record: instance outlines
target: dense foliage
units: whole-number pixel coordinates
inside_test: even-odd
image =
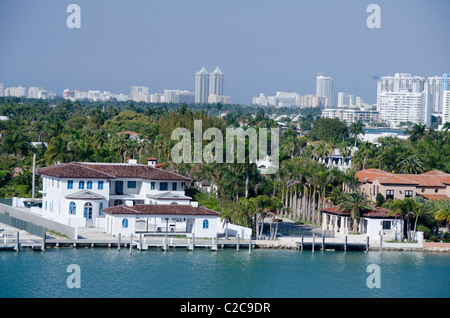
[[[409,137],[406,141],[391,137],[380,140],[380,146],[359,142],[357,136],[364,133],[364,127],[359,123],[349,126],[340,121],[320,118],[318,109],[272,108],[248,107],[237,105],[199,105],[151,104],[128,102],[73,102],[66,100],[49,101],[13,98],[0,98],[0,114],[8,119],[0,122],[1,139],[0,146],[0,197],[24,196],[31,197],[32,174],[31,170],[33,153],[37,155],[37,167],[73,161],[124,162],[131,157],[145,164],[149,156],[165,163],[165,168],[190,177],[195,181],[196,189],[191,189],[189,194],[202,205],[220,211],[223,218],[234,223],[255,227],[256,233],[262,234],[257,225],[266,217],[285,216],[307,223],[320,224],[322,206],[342,203],[342,193],[355,188],[354,172],[359,169],[373,167],[401,173],[416,173],[436,169],[450,173],[450,132],[427,129],[419,125],[413,126],[408,130]],[[171,158],[173,146],[177,141],[170,138],[175,128],[186,128],[193,134],[195,120],[202,120],[202,132],[211,127],[219,128],[224,134],[227,127],[280,128],[275,120],[268,118],[270,114],[300,115],[297,122],[286,118],[280,137],[280,166],[276,174],[260,175],[255,163],[242,163],[174,163]],[[359,148],[352,155],[353,169],[346,172],[326,167],[317,161],[332,155],[334,149],[339,149],[344,156],[350,155],[355,144]],[[201,185],[211,185],[213,194],[201,193]],[[444,214],[435,219],[445,223],[449,221]],[[41,185],[37,178],[36,196]],[[247,155],[250,144],[246,141]]]

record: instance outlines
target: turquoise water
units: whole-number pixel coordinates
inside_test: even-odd
[[[177,298],[269,298],[344,297],[400,297],[437,298],[450,296],[450,255],[414,252],[363,252],[333,252],[286,250],[269,250],[255,249],[250,256],[247,251],[228,249],[220,250],[216,252],[200,249],[190,252],[183,250],[171,250],[164,252],[159,250],[135,251],[130,256],[129,251],[103,248],[81,248],[77,249],[48,249],[44,252],[23,251],[19,252],[0,252],[0,298],[19,297],[43,297],[47,298],[76,297]],[[71,264],[79,265],[81,288],[68,288],[67,281],[72,272],[67,273],[67,267]],[[372,264],[378,264],[380,288],[369,288],[366,281],[373,272],[367,272],[367,267]]]

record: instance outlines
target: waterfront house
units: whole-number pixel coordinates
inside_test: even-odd
[[[155,168],[155,160],[148,160],[148,165],[137,164],[136,160],[129,160],[129,163],[97,163],[75,162],[59,164],[39,169],[38,173],[42,178],[43,185],[42,196],[42,208],[33,207],[31,211],[51,220],[74,227],[92,227],[103,228],[108,233],[115,235],[120,233],[124,236],[129,236],[137,230],[136,223],[144,221],[151,223],[153,230],[163,229],[166,223],[175,224],[171,229],[194,234],[199,237],[215,237],[217,233],[222,231],[223,225],[220,220],[218,212],[201,207],[189,197],[185,195],[185,188],[191,179],[173,172],[168,171],[161,168]]]
[[[396,174],[387,172],[377,169],[365,169],[357,172],[355,176],[358,180],[361,191],[367,195],[369,199],[375,202],[377,194],[381,193],[385,201],[389,199],[403,199],[406,197],[421,196],[430,199],[443,199],[450,198],[450,174],[436,170],[427,172],[420,174]]]
[[[376,207],[372,210],[365,210],[360,214],[359,223],[359,234],[366,234],[370,239],[379,240],[381,233],[383,236],[383,240],[393,240],[400,237],[404,228],[403,225],[404,221],[394,214],[390,210],[379,207]],[[322,228],[325,230],[329,230],[333,231],[334,235],[345,235],[351,232],[353,222],[349,211],[342,211],[337,206],[322,209]]]

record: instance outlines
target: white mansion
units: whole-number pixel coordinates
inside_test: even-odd
[[[137,164],[134,159],[125,164],[111,163],[96,163],[74,162],[45,167],[38,170],[38,174],[42,176],[43,185],[42,196],[42,208],[33,207],[31,211],[51,220],[73,227],[96,227],[105,229],[105,232],[114,235],[120,234],[124,236],[128,236],[136,232],[136,219],[152,219],[155,225],[159,222],[165,224],[167,219],[178,221],[175,228],[187,233],[194,233],[200,237],[214,237],[221,231],[222,227],[218,212],[200,206],[189,197],[185,195],[186,184],[190,179],[179,174],[155,167],[155,161],[150,159],[148,165]]]

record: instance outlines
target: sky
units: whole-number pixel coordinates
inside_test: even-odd
[[[6,87],[20,85],[27,87],[38,86],[62,95],[63,89],[98,90],[129,94],[131,85],[148,86],[151,93],[172,89],[195,90],[194,74],[204,66],[211,72],[218,66],[225,74],[225,95],[231,96],[231,103],[250,104],[253,97],[263,93],[269,96],[279,91],[315,94],[315,77],[319,72],[333,77],[333,95],[340,91],[360,96],[365,102],[376,103],[376,77],[405,73],[426,77],[450,73],[450,0],[180,0],[0,0],[0,29],[3,37],[0,43],[0,80]],[[79,5],[81,12],[81,28],[68,28],[66,22],[70,14],[66,10],[71,3]],[[369,4],[377,4],[380,9],[380,28],[368,28],[367,19],[373,12],[366,12]]]

